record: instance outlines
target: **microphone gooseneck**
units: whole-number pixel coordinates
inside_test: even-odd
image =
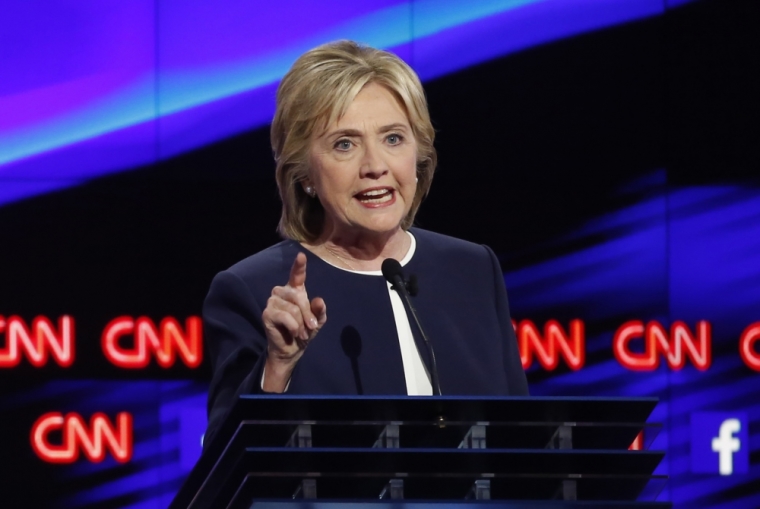
[[[413,317],[417,327],[428,350],[431,362],[430,370],[431,378],[431,384],[435,395],[442,395],[440,386],[436,359],[433,347],[424,331],[410,298],[410,293],[416,296],[418,287],[416,277],[411,276],[408,283],[404,280],[403,270],[400,264],[396,259],[388,258],[383,261],[381,268],[382,273],[386,280],[391,284],[393,289],[402,297]]]

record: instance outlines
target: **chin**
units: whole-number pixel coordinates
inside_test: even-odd
[[[401,228],[401,222],[403,218],[396,218],[390,219],[386,221],[374,221],[368,222],[358,225],[360,228],[368,233],[377,234],[383,234],[392,233]]]

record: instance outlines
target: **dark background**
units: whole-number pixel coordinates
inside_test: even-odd
[[[491,246],[500,257],[510,285],[509,273],[595,245],[611,233],[572,236],[592,220],[677,189],[730,186],[758,196],[760,120],[760,3],[750,0],[704,0],[647,19],[543,45],[425,83],[437,138],[439,166],[431,191],[418,216],[417,226]],[[52,381],[92,379],[111,380],[209,380],[209,369],[191,370],[179,364],[167,372],[153,365],[143,372],[116,369],[105,361],[100,350],[100,332],[116,315],[183,316],[198,314],[213,274],[278,241],[279,200],[274,180],[268,128],[260,128],[162,162],[0,208],[0,312],[25,317],[70,315],[86,317],[77,322],[77,363],[66,370],[54,364],[36,370],[24,362],[12,371],[0,372],[0,393],[10,410],[0,422],[2,490],[12,507],[52,507],[69,494],[88,490],[110,476],[138,472],[140,465],[127,465],[72,482],[58,467],[42,464],[28,449],[29,424],[49,407],[51,395],[34,396]],[[701,502],[745,507],[746,498],[757,491],[758,427],[753,423],[752,477]],[[533,370],[528,373],[537,393],[557,393],[540,384],[555,374]],[[574,316],[576,311],[549,306],[531,316]],[[123,507],[135,498],[118,497],[86,507]],[[743,366],[736,376],[758,388],[758,374]],[[652,288],[652,301],[668,301],[668,284]],[[611,358],[610,352],[588,353],[589,365]],[[716,355],[737,356],[732,346],[715,345]],[[510,292],[514,313],[522,311],[519,292]],[[588,325],[600,334],[616,319]],[[759,306],[738,327],[760,319]],[[674,489],[699,478],[672,479]],[[757,235],[757,224],[747,224],[747,235]],[[760,254],[747,254],[760,264]],[[78,406],[73,395],[67,405]],[[560,365],[558,375],[570,371]]]

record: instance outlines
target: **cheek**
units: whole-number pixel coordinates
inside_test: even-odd
[[[332,161],[319,160],[318,162],[312,163],[311,170],[311,178],[323,188],[334,189],[340,185],[341,176],[343,172],[340,171],[340,165]]]
[[[321,196],[327,206],[331,206],[340,209],[344,208],[354,198],[352,193],[355,187],[354,180],[350,172],[342,168],[332,166],[328,168],[323,167],[321,172],[317,177],[321,191]]]
[[[406,180],[412,185],[416,185],[417,173],[417,159],[416,154],[413,154],[407,158],[404,165],[405,169],[404,174]]]

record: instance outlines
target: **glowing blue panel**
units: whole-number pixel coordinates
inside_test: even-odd
[[[153,0],[110,3],[89,0],[74,2],[3,2],[0,20],[0,45],[4,50],[0,62],[3,77],[0,86],[0,165],[43,152],[148,121],[155,117],[155,8]],[[137,144],[147,153],[154,153],[154,139],[148,137]],[[19,177],[3,168],[0,178]],[[65,170],[56,176],[70,178],[78,176]],[[25,178],[43,178],[47,176],[24,173]]]
[[[113,172],[150,163],[267,123],[272,116],[276,83],[301,52],[325,42],[345,37],[395,51],[418,71],[423,79],[431,79],[473,64],[550,41],[662,13],[663,0],[410,0],[349,2],[345,0],[287,0],[275,4],[236,0],[222,3],[203,0],[140,0],[112,4],[93,0],[47,2],[3,0],[0,29],[0,71],[0,160],[1,204]]]

